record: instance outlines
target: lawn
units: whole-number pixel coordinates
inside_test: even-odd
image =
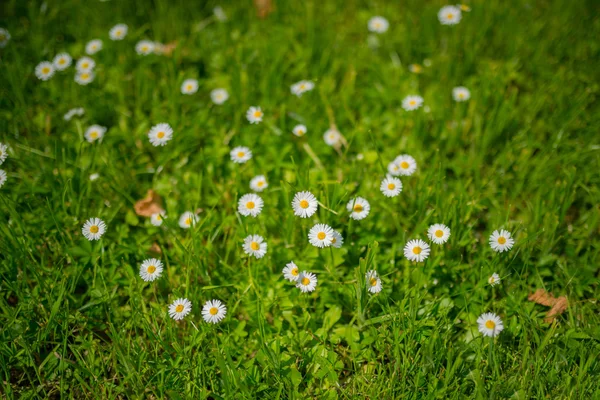
[[[600,106],[600,8],[594,0],[470,1],[440,24],[441,1],[190,1],[176,0],[46,1],[4,0],[0,10],[0,126],[1,158],[0,173],[0,365],[2,398],[265,399],[600,399]],[[433,224],[443,224],[450,229],[439,241]],[[285,275],[281,272],[292,260],[298,268]],[[460,99],[454,88],[467,87]]]

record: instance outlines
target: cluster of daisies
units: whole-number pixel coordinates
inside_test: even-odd
[[[0,143],[0,165],[2,165],[8,157],[8,146],[2,143]],[[0,169],[0,188],[4,185],[7,179],[7,174],[5,170],[4,169]]]

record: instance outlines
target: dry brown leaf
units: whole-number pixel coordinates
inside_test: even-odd
[[[552,322],[555,317],[561,314],[566,310],[568,306],[568,299],[564,296],[557,298],[543,289],[537,289],[536,292],[529,296],[527,299],[534,302],[548,307],[552,307],[546,315],[544,321],[548,323]]]
[[[162,199],[154,190],[150,189],[147,193],[146,197],[136,202],[134,207],[137,215],[142,216],[149,217],[153,214],[161,212],[163,210],[162,205]]]
[[[154,242],[149,249],[149,253],[150,252],[158,254],[162,254],[162,251],[158,243]]]
[[[561,314],[567,309],[568,305],[568,301],[566,297],[562,296],[555,300],[556,301],[554,305],[546,315],[545,322],[549,323],[550,322],[557,316]]]
[[[532,301],[538,304],[544,305],[550,307],[551,307],[555,304],[556,300],[553,295],[547,292],[546,290],[542,289],[538,289],[535,293],[529,296],[529,301]]]
[[[254,4],[257,12],[257,16],[262,19],[266,18],[272,11],[273,13],[273,7],[272,0],[254,0]]]

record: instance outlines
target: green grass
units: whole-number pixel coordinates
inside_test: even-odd
[[[229,21],[220,24],[212,16],[213,5],[187,1],[47,1],[45,12],[36,1],[6,0],[0,7],[0,25],[9,29],[13,40],[0,53],[0,140],[12,147],[3,167],[9,178],[0,191],[0,229],[1,319],[0,368],[3,398],[159,398],[230,399],[355,398],[600,399],[600,316],[598,307],[600,203],[599,10],[594,1],[473,1],[457,27],[441,26],[436,15],[442,1],[276,1],[274,13],[260,21],[250,1],[223,3]],[[88,40],[102,37],[105,48],[95,56],[97,78],[85,88],[73,82],[74,67],[44,83],[35,77],[34,66],[64,50],[79,59]],[[408,239],[425,238],[427,226],[438,221],[452,227],[449,243],[434,247],[426,263],[408,263],[401,250]],[[416,175],[404,178],[401,196],[388,200],[378,190],[388,162],[403,152],[415,156],[419,166]],[[263,213],[256,220],[237,215],[237,198],[250,191],[248,181],[258,173],[268,176]],[[169,218],[164,229],[151,226],[147,218],[136,216],[132,205],[152,188],[163,197]],[[316,250],[305,237],[316,220],[340,230],[345,239],[344,248]],[[526,300],[538,287],[569,298],[569,308],[551,324],[543,322],[548,308]],[[290,259],[319,277],[316,292],[302,295],[280,272]],[[295,191],[311,190],[324,205],[310,221],[294,217],[290,205]],[[152,285],[142,282],[137,270],[156,242],[166,274]],[[143,38],[178,44],[171,56],[137,56],[133,45]],[[506,329],[494,340],[480,336],[475,319],[486,311],[502,317]],[[202,322],[201,304],[215,297],[228,306],[227,318],[216,327]],[[504,227],[516,236],[516,245],[509,253],[493,253],[486,241],[492,231]],[[248,259],[240,245],[248,233],[263,234],[269,245],[265,259]],[[145,136],[151,125],[167,121],[174,129],[174,139],[164,148],[152,147]],[[108,231],[100,242],[87,242],[80,233],[86,219],[98,216],[108,223]],[[371,214],[363,221],[350,221],[344,204],[357,194],[371,201]],[[180,296],[193,301],[193,312],[180,324],[167,317],[167,305]],[[368,46],[367,20],[377,14],[390,20],[390,31],[378,36],[378,47]],[[339,153],[324,144],[322,134],[334,123],[349,142]],[[382,274],[384,291],[374,296],[365,291],[364,273],[371,268]],[[408,94],[421,94],[431,112],[401,110],[401,100]],[[250,146],[255,157],[242,167],[228,160],[231,147]],[[93,122],[110,128],[101,143],[89,144],[82,134]],[[182,211],[201,209],[199,225],[187,231],[176,225]],[[312,78],[316,89],[300,98],[290,95],[291,83]],[[129,34],[123,42],[110,42],[107,31],[119,21],[129,24]],[[266,114],[263,124],[249,125],[244,116],[249,105],[261,105]],[[212,105],[208,92],[217,87],[226,87],[232,97],[222,106]],[[198,77],[201,87],[194,97],[179,94],[181,81]],[[461,84],[472,90],[469,103],[454,103],[450,91]],[[86,116],[66,123],[62,117],[69,108],[82,106]],[[432,60],[421,75],[409,73],[407,65]],[[299,122],[308,126],[306,138],[293,137],[290,129]],[[486,279],[496,271],[504,280],[492,289]]]

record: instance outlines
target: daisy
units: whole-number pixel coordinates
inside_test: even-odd
[[[148,137],[151,144],[156,147],[159,146],[166,146],[167,142],[171,140],[173,135],[173,130],[168,123],[159,123],[151,128],[148,134]]]
[[[90,71],[91,72],[78,72],[75,77],[75,82],[81,85],[86,85],[93,81],[95,77],[95,76],[94,72]]]
[[[466,101],[470,99],[470,91],[465,87],[460,86],[462,87],[457,87],[453,88],[452,93],[453,97],[456,102],[462,102]]]
[[[79,72],[91,72],[95,67],[95,62],[92,58],[85,56],[77,60],[76,66],[76,70]]]
[[[304,271],[299,274],[296,287],[300,289],[304,293],[311,292],[315,290],[317,285],[317,278],[315,274],[308,272]]]
[[[384,17],[378,16],[376,16],[371,18],[368,22],[368,30],[372,32],[379,33],[383,33],[387,31],[389,27],[389,22]]]
[[[0,165],[7,159],[8,155],[8,146],[2,143],[0,143]]]
[[[65,121],[70,121],[73,117],[74,116],[80,116],[84,114],[85,112],[83,108],[73,108],[75,109],[71,109],[66,113],[65,113],[64,117],[63,117]]]
[[[91,218],[86,221],[82,228],[82,232],[84,236],[90,241],[94,240],[98,240],[102,237],[106,230],[106,224],[101,219],[97,218]]]
[[[241,164],[245,163],[252,158],[252,154],[251,150],[246,147],[236,147],[231,150],[230,155],[231,159],[234,163],[238,163]]]
[[[217,88],[217,89],[212,90],[210,95],[212,100],[214,104],[220,105],[227,101],[229,97],[228,91],[225,89],[221,88]]]
[[[72,57],[67,53],[66,54],[65,52],[57,54],[53,60],[53,64],[56,69],[60,71],[64,70],[69,67],[72,63]]]
[[[395,176],[401,175],[401,173],[400,166],[394,162],[392,161],[393,162],[389,163],[387,168],[390,175]]]
[[[197,92],[198,88],[198,81],[195,79],[186,79],[182,84],[181,89],[181,93],[184,94],[193,94]]]
[[[183,298],[179,298],[172,303],[169,307],[168,312],[169,312],[169,316],[175,320],[181,320],[191,312],[192,307],[192,303],[187,299]]]
[[[408,176],[412,175],[416,171],[417,167],[416,160],[412,156],[404,154],[405,155],[400,155],[395,158],[394,163],[399,166],[399,175]]]
[[[256,217],[261,213],[264,203],[261,197],[253,193],[249,193],[251,194],[246,194],[241,197],[238,202],[238,211],[241,215],[245,216],[249,216]]]
[[[477,320],[478,326],[479,324],[478,330],[485,336],[494,337],[498,335],[504,328],[503,323],[499,316],[493,313],[483,313]]]
[[[302,191],[295,194],[292,204],[294,215],[302,218],[306,218],[310,217],[315,214],[318,208],[318,201],[314,195],[310,192],[306,191]]]
[[[5,170],[0,169],[0,187],[2,187],[5,183],[7,179],[7,174]]]
[[[427,243],[419,239],[413,240],[408,241],[404,248],[404,255],[407,259],[411,261],[422,262],[427,258],[430,252],[430,248]]]
[[[180,216],[179,221],[179,226],[184,229],[188,229],[192,226],[195,225],[198,220],[198,217],[193,213],[189,211],[186,211]]]
[[[161,261],[157,259],[153,258],[145,260],[141,265],[139,273],[141,278],[148,283],[157,279],[161,276],[163,269],[163,265]]]
[[[114,41],[119,41],[124,39],[128,32],[128,26],[125,24],[118,24],[116,25],[110,29],[109,34],[110,39]]]
[[[165,217],[166,217],[165,211],[164,210],[157,213],[153,213],[151,216],[151,217],[150,221],[152,225],[157,227],[162,225],[163,222]]]
[[[343,244],[343,238],[341,234],[338,231],[334,230],[333,232],[333,236],[332,240],[331,245],[336,248],[341,248]]]
[[[96,40],[92,40],[86,44],[85,50],[86,54],[91,55],[95,54],[103,48],[103,42],[99,39],[94,39]]]
[[[35,69],[35,73],[38,79],[45,81],[49,79],[54,75],[55,71],[53,64],[47,61],[43,61],[37,65]]]
[[[213,13],[215,17],[218,21],[223,22],[227,20],[227,17],[222,7],[221,6],[217,6],[213,8]]]
[[[423,68],[421,65],[417,64],[410,64],[409,67],[409,71],[413,73],[418,74],[423,72]]]
[[[92,173],[91,175],[90,173],[89,180],[93,182],[94,181],[96,181],[99,177],[100,175],[97,173]]]
[[[107,129],[107,128],[102,126],[96,125],[92,125],[86,129],[85,136],[86,140],[91,143],[97,140],[98,140],[102,139]]]
[[[140,55],[147,55],[151,54],[154,50],[155,46],[154,42],[147,40],[141,40],[136,44],[135,49],[137,54]]]
[[[312,81],[302,80],[292,85],[290,89],[292,94],[293,94],[299,97],[304,93],[310,91],[314,89],[314,84]]]
[[[258,192],[261,192],[267,188],[268,186],[265,176],[261,175],[254,177],[250,182],[250,186],[251,190]]]
[[[299,270],[296,264],[292,261],[290,263],[286,264],[286,266],[282,271],[283,274],[285,278],[291,282],[296,282],[298,278],[299,274]]]
[[[459,7],[451,6],[445,6],[440,9],[438,13],[438,19],[442,25],[454,25],[459,23],[461,19],[461,11]]]
[[[315,224],[310,230],[308,236],[309,241],[313,246],[321,248],[330,246],[332,244],[334,231],[331,227],[325,224]]]
[[[347,207],[347,211],[351,212],[350,217],[355,220],[361,220],[368,216],[370,210],[370,206],[369,202],[365,199],[361,197],[356,197],[348,202]]]
[[[258,259],[262,258],[267,252],[267,244],[262,236],[258,235],[248,235],[244,240],[243,249],[246,254],[256,257]]]
[[[202,315],[204,320],[208,323],[216,324],[217,323],[224,319],[227,312],[226,306],[222,302],[218,300],[208,300],[204,305],[202,311]]]
[[[257,124],[261,122],[263,118],[263,112],[262,112],[260,107],[256,107],[252,106],[247,110],[246,116],[248,120],[251,124]]]
[[[501,280],[500,276],[496,273],[494,272],[488,279],[488,283],[492,286],[498,285],[499,284]]]
[[[10,33],[4,28],[0,28],[0,48],[4,48],[8,43],[10,41],[11,37]]]
[[[411,111],[415,110],[419,108],[423,105],[423,99],[421,96],[415,95],[410,95],[406,97],[405,97],[402,102],[402,108],[406,110],[407,111]]]
[[[450,236],[450,229],[446,225],[442,224],[433,224],[428,229],[428,234],[429,239],[435,243],[440,245],[446,243]]]
[[[341,140],[341,136],[340,132],[335,129],[330,129],[325,132],[323,137],[326,144],[330,146],[334,146],[338,145]]]
[[[389,176],[382,180],[380,187],[381,192],[387,197],[394,197],[398,195],[402,190],[402,184],[400,179]]]
[[[511,233],[505,230],[495,230],[490,237],[489,240],[490,247],[497,252],[502,252],[510,250],[513,246],[515,241],[511,236]]]
[[[292,131],[295,136],[301,137],[305,135],[307,131],[307,129],[305,125],[301,125],[301,124],[295,126]]]
[[[374,293],[379,293],[382,289],[382,285],[381,280],[376,271],[372,270],[366,273],[365,277],[367,285],[367,290],[371,293],[376,294]]]

